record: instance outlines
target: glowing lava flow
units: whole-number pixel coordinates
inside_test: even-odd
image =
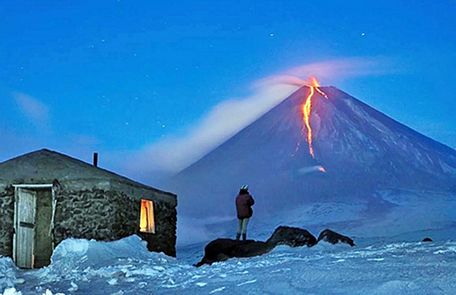
[[[310,78],[311,84],[310,88],[311,87],[315,87],[315,89],[319,94],[323,96],[327,99],[328,99],[328,97],[320,88],[319,90],[320,85],[316,78],[314,77],[312,77]]]
[[[316,90],[320,95],[321,95],[328,99],[328,96],[320,89],[319,88],[320,86],[318,82],[315,77],[311,77],[310,79],[310,83],[309,88],[310,88],[310,92],[306,99],[305,103],[302,108],[302,110],[304,117],[304,121],[307,131],[307,140],[309,148],[309,152],[312,157],[315,158],[315,156],[312,144],[312,128],[310,123],[310,119],[312,108],[312,98],[314,95]]]
[[[304,105],[303,106],[304,122],[306,126],[307,130],[307,139],[310,153],[313,158],[315,157],[312,145],[312,129],[310,123],[311,104],[312,100],[312,96],[313,96],[315,91],[313,86],[310,86],[310,93],[306,99],[306,101]]]

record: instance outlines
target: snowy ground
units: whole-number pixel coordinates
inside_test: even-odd
[[[62,293],[69,294],[229,294],[237,293],[248,294],[456,294],[456,241],[441,241],[429,243],[413,242],[388,243],[377,241],[358,241],[358,245],[352,248],[346,245],[331,245],[323,243],[311,248],[291,248],[280,246],[267,255],[245,259],[234,259],[195,269],[192,264],[200,259],[202,254],[202,245],[188,246],[182,249],[179,259],[170,258],[161,254],[147,252],[145,246],[136,235],[119,241],[108,243],[80,240],[66,240],[56,248],[51,266],[39,270],[25,271],[16,269],[9,258],[0,258],[0,291],[13,293],[12,287],[24,294]]]
[[[249,224],[249,230],[252,234],[251,238],[262,240],[267,239],[276,227],[282,225],[296,226],[307,229],[316,236],[326,227],[358,239],[374,238],[381,237],[395,241],[419,241],[425,236],[431,236],[440,240],[456,240],[456,195],[433,192],[401,191],[380,191],[376,199],[363,202],[354,202],[347,198],[347,203],[337,202],[315,203],[297,206],[284,212],[273,212],[267,216],[254,215]],[[232,216],[202,220],[179,215],[178,222],[178,244],[183,245],[206,241],[225,236],[235,237],[237,222]]]
[[[259,240],[266,240],[277,225],[289,225],[307,228],[315,235],[328,227],[354,238],[357,246],[352,248],[346,245],[330,245],[323,242],[312,248],[291,248],[280,246],[268,254],[254,258],[234,259],[199,268],[191,266],[202,258],[205,241],[217,237],[232,237],[235,231],[236,222],[229,218],[206,220],[207,225],[195,219],[180,217],[179,236],[178,258],[171,258],[159,253],[148,252],[144,243],[136,236],[109,243],[70,239],[64,241],[55,249],[50,266],[39,270],[25,271],[16,268],[10,258],[0,257],[0,294],[57,294],[266,294],[456,294],[456,197],[435,194],[429,203],[429,194],[410,192],[400,194],[384,192],[379,203],[386,202],[390,205],[386,210],[372,211],[368,204],[317,203],[291,210],[285,214],[277,214],[268,219],[254,217],[249,227],[249,237]],[[421,239],[428,236],[435,240],[431,243],[421,243]]]

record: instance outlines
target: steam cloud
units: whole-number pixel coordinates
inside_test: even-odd
[[[160,171],[166,174],[172,174],[177,172],[191,164],[203,156],[208,152],[232,136],[264,114],[287,97],[298,88],[296,85],[276,84],[271,84],[256,88],[253,95],[241,98],[225,100],[217,105],[203,118],[183,137],[169,136],[157,142],[145,147],[143,150],[134,155],[134,161],[127,161],[135,164],[126,168],[134,174],[139,174],[142,179],[145,174],[150,173],[155,174]]]
[[[40,126],[45,124],[49,118],[49,108],[43,103],[37,99],[29,95],[19,92],[15,92],[12,94],[22,113],[28,118],[36,125]]]
[[[176,173],[190,165],[264,114],[287,97],[301,86],[308,84],[306,79],[310,76],[315,76],[326,85],[348,78],[385,74],[390,72],[387,60],[379,58],[370,58],[352,57],[325,61],[298,66],[254,82],[253,87],[253,94],[245,97],[228,99],[218,104],[204,117],[189,130],[186,135],[179,137],[171,135],[147,146],[131,155],[133,161],[126,161],[135,164],[125,168],[129,173],[143,179],[148,179],[147,175],[168,175]]]

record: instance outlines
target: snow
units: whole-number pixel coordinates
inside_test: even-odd
[[[19,295],[23,294],[21,292],[16,290],[15,288],[7,288],[4,292],[3,294],[6,295]]]
[[[456,199],[454,195],[434,191],[396,190],[385,190],[377,192],[374,199],[354,202],[349,199],[345,202],[315,202],[309,204],[297,205],[292,209],[274,212],[267,218],[256,215],[249,221],[249,237],[261,240],[266,240],[277,226],[286,225],[305,228],[316,236],[324,229],[328,228],[347,234],[356,238],[372,238],[383,237],[406,241],[420,241],[426,236],[432,236],[443,240],[454,236],[453,232],[456,225]],[[237,222],[234,217],[214,218],[208,220],[192,218],[179,215],[178,222],[178,245],[182,247],[191,244],[206,242],[219,237],[235,237]],[[251,237],[250,232],[255,234]]]
[[[17,282],[16,275],[16,271],[17,269],[10,257],[1,257],[0,255],[0,290],[4,288],[10,288],[14,286]]]
[[[382,231],[375,232],[372,225],[342,227],[343,221],[364,211],[364,205],[327,203],[320,203],[292,210],[285,216],[275,216],[269,220],[260,220],[253,218],[249,234],[256,239],[266,239],[278,224],[299,226],[309,229],[315,235],[327,225],[328,220],[342,229],[341,233],[354,237],[357,246],[353,247],[344,244],[334,245],[322,242],[313,247],[292,248],[280,246],[263,256],[230,260],[196,268],[192,265],[201,259],[205,243],[180,244],[177,258],[172,258],[160,253],[148,252],[144,242],[136,235],[112,242],[101,242],[78,239],[67,239],[57,246],[52,257],[52,264],[42,269],[26,271],[16,268],[10,258],[0,257],[0,294],[206,294],[395,294],[454,294],[456,290],[454,275],[456,271],[456,244],[454,240],[455,226],[390,235],[381,236]],[[204,239],[212,231],[228,237],[230,233],[229,220],[218,219],[205,226]],[[385,192],[382,197],[397,204],[410,205],[423,197],[412,192],[399,196]],[[402,210],[390,212],[390,216],[378,225],[385,227],[396,227],[394,220],[403,215],[405,225],[409,220]],[[452,204],[446,196],[435,196],[435,214],[446,204]],[[427,235],[435,241],[430,243],[419,242]],[[446,218],[455,218],[454,213],[450,215],[441,214]]]
[[[178,215],[177,222],[177,243],[183,245],[193,244],[204,241],[208,241],[217,236],[224,234],[224,230],[215,230],[212,228],[208,228],[208,225],[213,224],[223,224],[232,221],[232,217],[217,217],[201,219],[201,218],[190,217],[181,215]]]
[[[323,242],[313,247],[292,248],[280,246],[264,256],[230,260],[196,268],[192,265],[202,259],[204,246],[209,240],[219,237],[233,237],[236,227],[236,219],[225,217],[204,220],[179,216],[178,232],[179,240],[176,258],[148,251],[145,242],[135,235],[113,242],[98,242],[93,240],[75,239],[66,239],[55,248],[50,266],[36,270],[17,269],[9,257],[0,257],[0,294],[44,294],[48,295],[65,294],[239,294],[456,294],[456,242],[454,233],[456,229],[456,199],[452,195],[428,191],[385,190],[378,193],[373,212],[370,203],[318,202],[300,206],[282,213],[277,213],[266,219],[254,215],[250,222],[248,236],[258,240],[266,240],[278,225],[296,226],[307,229],[316,236],[325,228],[330,228],[353,238],[357,246],[333,245]],[[425,237],[430,237],[435,241],[430,243],[419,242]],[[387,210],[377,210],[386,203]]]

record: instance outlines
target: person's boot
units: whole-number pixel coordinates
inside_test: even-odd
[[[246,233],[245,233],[243,234],[242,235],[242,240],[244,240],[245,242],[246,238]]]
[[[240,240],[241,234],[237,233],[236,236],[236,240]]]

